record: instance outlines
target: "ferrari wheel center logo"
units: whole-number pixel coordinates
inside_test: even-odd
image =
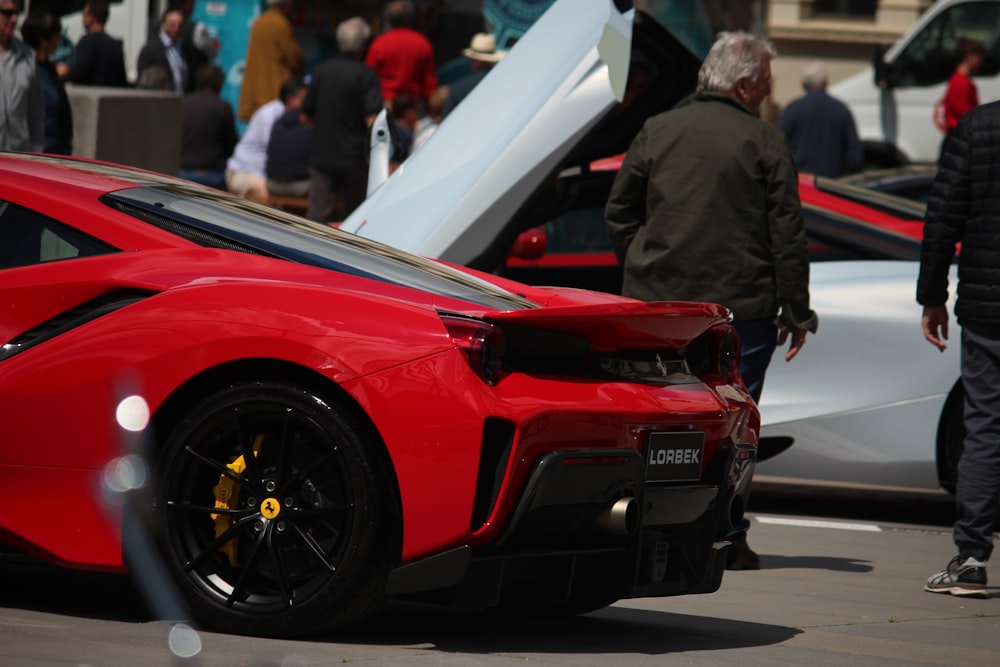
[[[280,503],[274,498],[267,498],[261,503],[260,510],[261,513],[266,519],[271,520],[278,516],[281,508]]]

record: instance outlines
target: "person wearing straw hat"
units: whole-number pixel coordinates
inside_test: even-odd
[[[447,86],[442,86],[446,91],[442,117],[446,117],[475,87],[489,72],[494,64],[498,62],[506,55],[506,51],[497,49],[497,43],[494,35],[486,33],[477,33],[472,38],[469,47],[463,50],[462,55],[469,59],[472,73]]]

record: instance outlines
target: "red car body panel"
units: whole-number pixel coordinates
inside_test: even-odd
[[[892,230],[920,241],[923,236],[923,219],[906,217],[876,208],[821,189],[816,183],[816,177],[808,174],[800,174],[799,183],[799,195],[803,206],[813,206],[834,213],[857,219],[881,227]]]
[[[546,454],[567,453],[559,466],[608,470],[643,453],[650,432],[704,432],[702,471],[715,481],[694,483],[704,500],[685,521],[713,522],[704,549],[717,553],[712,536],[728,511],[721,499],[747,492],[751,468],[737,464],[757,442],[759,415],[735,372],[707,370],[682,382],[668,382],[665,366],[659,382],[545,371],[506,370],[492,385],[480,376],[443,321],[444,314],[507,329],[542,333],[584,339],[596,354],[686,349],[709,333],[726,329],[729,312],[715,304],[645,303],[592,291],[532,287],[462,268],[479,290],[489,283],[512,292],[502,297],[521,306],[497,307],[388,280],[199,243],[114,208],[101,199],[114,191],[149,186],[152,193],[178,188],[195,203],[203,190],[161,177],[96,164],[107,176],[68,166],[38,158],[0,155],[1,201],[63,223],[118,250],[107,254],[0,266],[0,414],[5,439],[0,448],[0,541],[61,565],[124,572],[121,503],[107,488],[108,464],[127,454],[142,453],[154,468],[158,459],[140,435],[120,425],[115,413],[125,397],[142,396],[156,430],[175,427],[161,421],[221,377],[279,371],[339,397],[373,427],[389,460],[401,511],[399,566],[405,566],[456,548],[486,548],[503,542],[530,499],[525,489]],[[484,423],[491,420],[511,425],[510,450],[500,464],[495,501],[477,518],[475,506],[483,491]],[[126,294],[126,305],[25,342],[24,337],[106,294]],[[659,594],[715,590],[722,564],[706,566],[716,573],[693,584],[659,584]],[[234,198],[224,205],[280,216]],[[343,245],[370,243],[344,234]],[[592,461],[580,452],[601,451]]]

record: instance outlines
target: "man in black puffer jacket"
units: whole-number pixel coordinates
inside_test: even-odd
[[[964,420],[966,432],[964,451],[959,463],[956,495],[958,514],[952,536],[959,553],[944,570],[931,576],[924,588],[929,591],[971,597],[988,597],[985,565],[992,552],[994,527],[1000,508],[1000,102],[977,107],[965,115],[946,141],[927,206],[916,300],[923,305],[922,326],[925,338],[943,351],[948,334],[948,275],[957,244],[961,243],[955,316],[962,328],[961,347],[962,382],[966,393]]]

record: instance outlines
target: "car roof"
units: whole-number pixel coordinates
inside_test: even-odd
[[[884,184],[892,184],[898,182],[928,182],[932,181],[937,171],[937,165],[921,164],[909,164],[895,167],[866,170],[842,176],[837,179],[842,182],[869,188],[876,188]]]
[[[5,183],[15,183],[31,189],[43,189],[51,194],[51,189],[71,188],[89,191],[93,194],[101,194],[121,188],[139,185],[169,184],[176,185],[185,183],[179,179],[154,172],[84,158],[24,153],[8,153],[0,153],[0,173],[4,173]]]
[[[621,13],[613,0],[557,0],[459,106],[441,124],[425,145],[408,158],[343,224],[340,228],[422,255],[488,270],[506,252],[517,231],[507,229],[515,215],[541,188],[572,161],[582,165],[595,158],[623,152],[648,116],[669,109],[693,90],[700,61],[651,17],[633,10]],[[634,104],[623,105],[631,73],[650,72],[655,78]]]

